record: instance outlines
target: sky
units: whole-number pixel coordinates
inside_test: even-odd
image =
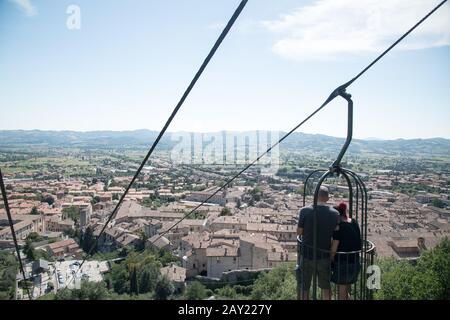
[[[24,129],[93,131],[98,130],[160,130],[239,2],[235,0],[114,0],[0,0],[0,130]],[[434,0],[322,0],[318,1],[270,0],[250,0],[170,127],[169,131],[212,132],[222,130],[270,130],[289,131],[320,105],[335,87],[348,81],[440,1]],[[396,48],[347,89],[354,99],[354,137],[379,139],[450,137],[450,5],[446,3]],[[345,137],[346,107],[344,99],[336,99],[298,131],[309,133]]]

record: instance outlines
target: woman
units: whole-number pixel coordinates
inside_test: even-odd
[[[349,299],[350,285],[356,282],[360,271],[359,252],[361,249],[361,240],[360,229],[357,223],[354,219],[348,217],[347,212],[347,207],[345,203],[340,203],[338,206],[334,207],[340,214],[340,221],[338,226],[335,231],[334,230],[330,256],[333,263],[331,281],[338,285],[339,291],[339,300],[345,300]]]

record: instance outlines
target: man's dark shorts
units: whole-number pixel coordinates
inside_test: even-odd
[[[314,260],[310,260],[305,258],[301,260],[300,266],[296,269],[297,275],[297,285],[304,291],[309,290],[311,284],[314,271]],[[317,280],[318,286],[322,289],[330,289],[331,266],[331,262],[329,258],[325,259],[317,259]]]

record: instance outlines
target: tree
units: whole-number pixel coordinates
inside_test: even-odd
[[[163,248],[158,250],[158,259],[160,263],[164,266],[166,266],[173,262],[176,262],[180,260],[172,254],[169,250]]]
[[[82,280],[80,289],[76,290],[74,290],[73,295],[75,297],[79,300],[105,300],[107,299],[109,294],[105,284],[103,281],[99,282],[93,282],[83,281]]]
[[[54,298],[56,300],[72,300],[72,294],[71,290],[67,288],[62,288],[64,289],[59,290],[56,294]]]
[[[155,252],[148,250],[138,253],[134,251],[130,250],[127,253],[127,258],[120,263],[113,265],[108,276],[109,283],[116,293],[121,294],[129,294],[148,293],[154,290],[160,276],[160,272],[159,271],[162,266]]]
[[[130,289],[129,273],[125,267],[121,265],[124,263],[120,264],[114,264],[111,269],[110,277],[111,281],[114,291],[118,293],[119,294],[129,293]]]
[[[441,199],[433,199],[431,203],[432,206],[439,208],[445,208],[446,205],[445,204]]]
[[[377,263],[381,269],[381,289],[375,293],[375,298],[385,300],[397,300],[402,298],[400,297],[410,297],[412,290],[410,280],[413,276],[414,272],[413,266],[407,261],[398,261],[394,258],[387,258],[389,259],[381,260]]]
[[[4,251],[0,251],[0,300],[5,300],[14,299],[15,293],[15,285],[16,277],[18,270],[18,262],[13,254]]]
[[[253,289],[253,285],[237,285],[233,286],[233,288],[237,295],[247,296],[251,295]]]
[[[146,293],[152,291],[151,285],[152,283],[150,279],[151,276],[148,270],[144,270],[141,274],[139,280],[139,292],[144,293]]]
[[[185,299],[190,300],[202,300],[206,298],[207,294],[206,289],[204,285],[197,281],[195,281],[188,285],[188,286],[185,293]]]
[[[418,260],[416,266],[407,261],[398,261],[392,258],[388,259],[381,259],[378,263],[382,271],[381,284],[381,289],[377,291],[374,295],[376,299],[401,300],[406,299],[435,300],[433,299],[444,300],[450,300],[450,239],[444,238],[435,248],[425,251]]]
[[[31,211],[30,214],[33,215],[39,215],[40,214],[37,208],[37,207],[34,206]]]
[[[36,242],[44,240],[45,239],[36,232],[32,232],[25,238],[28,240],[33,241],[31,242]]]
[[[138,247],[137,245],[137,250],[141,251],[145,250],[146,241],[148,240],[148,236],[144,233],[146,232],[141,232],[140,235],[140,239]]]
[[[36,258],[36,254],[34,248],[32,247],[32,243],[31,239],[26,239],[26,240],[25,244],[23,248],[23,252],[24,252],[27,258],[27,259],[31,260],[35,260]]]
[[[87,254],[91,248],[96,245],[96,240],[94,236],[92,228],[89,226],[88,226],[83,234],[81,244],[82,244],[82,248]],[[92,252],[93,253],[95,253],[96,249],[96,247],[95,246]]]
[[[49,204],[47,205],[51,205],[50,206],[54,204],[55,200],[53,196],[51,195],[48,195],[44,196],[42,200],[41,201],[41,202],[45,202]]]
[[[72,229],[64,230],[63,233],[64,235],[74,239],[81,245],[83,241],[83,237],[81,229],[77,228],[76,229]]]
[[[48,282],[47,287],[45,292],[47,293],[52,292],[53,292],[54,288],[54,286],[53,282]]]
[[[108,299],[109,295],[104,282],[92,282],[82,281],[80,289],[73,289],[73,290],[66,288],[59,290],[56,294],[54,298],[56,300],[104,300]]]
[[[251,190],[250,193],[252,197],[253,200],[256,201],[256,202],[261,200],[263,195],[262,191],[260,187],[257,186]]]
[[[155,300],[167,300],[169,296],[173,293],[174,289],[174,288],[169,279],[165,276],[161,276],[158,280],[158,281],[155,288]]]
[[[134,267],[131,269],[130,282],[130,294],[133,295],[133,294],[137,295],[139,294],[139,290],[137,278],[137,274],[136,267]]]
[[[257,300],[291,300],[296,299],[296,287],[295,266],[289,262],[276,267],[268,272],[261,273],[253,286],[252,299]]]
[[[221,210],[220,215],[221,216],[230,216],[231,214],[231,212],[229,208],[227,207],[225,207]]]
[[[79,219],[79,214],[80,216],[79,208],[74,206],[69,206],[71,207],[65,208],[62,210],[62,214],[65,219],[66,218],[72,219],[76,224]]]
[[[108,297],[108,291],[104,282],[103,281],[99,282],[90,282],[85,281],[81,282],[81,287],[79,293],[80,300],[106,300]]]
[[[237,294],[235,289],[232,287],[228,285],[227,286],[215,290],[218,297],[222,297],[230,299],[235,299],[237,298]]]
[[[435,299],[450,299],[450,240],[446,236],[435,248],[424,252],[419,260],[417,267],[418,274],[428,274],[428,276],[433,278],[433,282],[435,285],[433,292],[436,294],[432,297]],[[425,284],[423,285],[429,286],[429,284]]]
[[[156,264],[149,264],[145,266],[141,272],[139,279],[139,292],[141,293],[145,293],[153,291],[155,288],[155,286],[159,276],[159,270]]]

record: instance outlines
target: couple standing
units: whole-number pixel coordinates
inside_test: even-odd
[[[339,299],[344,300],[349,299],[350,285],[356,282],[360,271],[359,252],[361,245],[360,229],[356,221],[348,216],[346,203],[342,203],[334,208],[327,205],[329,198],[329,192],[327,188],[322,186],[319,191],[316,213],[311,205],[300,210],[297,233],[302,238],[300,262],[297,271],[297,291],[298,299],[307,300],[309,296],[309,291],[314,271],[314,252],[313,248],[314,230],[314,214],[317,214],[317,245],[315,254],[317,262],[317,282],[322,291],[322,299],[331,300],[331,281],[339,287]]]

